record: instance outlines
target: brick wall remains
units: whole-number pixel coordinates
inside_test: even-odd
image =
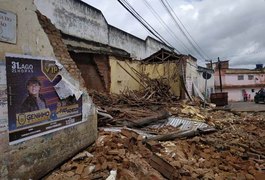
[[[77,66],[70,56],[68,52],[67,46],[64,44],[62,39],[60,31],[55,27],[47,17],[43,15],[38,11],[37,12],[38,18],[40,23],[47,35],[53,48],[56,58],[64,67],[76,80],[80,81],[81,84],[84,88],[84,82],[82,76],[81,78],[81,73]]]

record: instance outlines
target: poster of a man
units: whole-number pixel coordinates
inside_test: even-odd
[[[33,57],[25,55],[12,55],[6,56],[6,71],[8,95],[8,120],[9,140],[11,144],[21,142],[28,139],[46,134],[73,125],[82,121],[82,99],[81,97],[77,99],[75,97],[71,98],[61,99],[54,87],[62,80],[59,69],[54,60],[47,60],[40,57]]]
[[[33,76],[27,81],[26,86],[28,93],[28,95],[22,104],[20,110],[21,113],[28,112],[30,112],[47,108],[46,102],[42,95],[40,93],[41,86],[41,82],[39,81],[37,77]]]

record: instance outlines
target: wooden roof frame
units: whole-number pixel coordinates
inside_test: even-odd
[[[165,61],[172,61],[179,60],[183,55],[175,53],[176,52],[165,50],[167,49],[161,48],[160,50],[148,57],[142,60],[141,62],[146,63],[163,63]]]

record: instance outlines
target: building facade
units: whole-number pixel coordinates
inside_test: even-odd
[[[70,158],[82,149],[87,147],[94,142],[97,136],[97,118],[95,108],[90,98],[84,85],[84,81],[77,66],[70,56],[65,44],[62,41],[60,31],[53,26],[49,28],[44,24],[45,18],[41,16],[32,0],[23,0],[25,1],[16,0],[12,1],[2,0],[0,10],[0,54],[1,66],[0,70],[1,78],[0,86],[1,90],[0,121],[0,179],[39,179],[64,161]],[[38,93],[44,101],[22,112],[23,102],[26,97],[31,97],[31,84],[39,87]],[[70,87],[62,91],[58,90],[63,87]],[[75,97],[68,102],[70,96]],[[34,99],[35,98],[31,98],[31,103]]]
[[[263,68],[258,66],[258,68],[252,69],[241,69],[229,68],[229,61],[221,61],[220,64],[220,77],[219,74],[218,63],[214,63],[215,74],[215,84],[217,92],[221,92],[221,87],[223,92],[228,92],[228,101],[244,101],[244,96],[248,101],[252,101],[253,100],[256,93],[257,92],[263,87],[265,87],[265,72]],[[222,87],[220,84],[221,81]]]

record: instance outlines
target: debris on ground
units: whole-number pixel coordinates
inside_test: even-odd
[[[115,174],[117,171],[116,179],[258,179],[262,180],[265,179],[265,113],[242,114],[236,114],[223,111],[217,111],[206,114],[207,122],[218,128],[218,132],[187,138],[183,138],[167,141],[156,141],[158,140],[145,141],[145,137],[134,131],[122,128],[118,131],[106,131],[100,130],[98,139],[94,144],[79,155],[63,165],[49,176],[45,179],[105,179],[111,176],[111,172]],[[146,132],[155,135],[167,134],[176,131],[181,131],[180,127],[168,126],[151,131],[156,127],[150,128],[141,128]]]
[[[150,179],[164,179],[162,175],[157,171],[149,164],[149,160],[152,156],[152,152],[147,148],[143,145],[141,136],[134,132],[125,129],[118,133],[116,132],[111,132],[99,131],[99,137],[95,143],[90,147],[86,150],[94,156],[87,156],[83,159],[78,159],[78,161],[71,160],[63,165],[56,171],[51,174],[46,180],[61,179],[105,179],[109,177],[111,173],[117,172],[117,179],[139,179],[143,178]]]
[[[145,84],[150,83],[150,87],[140,92],[132,91],[125,91],[121,96],[103,94],[96,92],[92,92],[91,95],[97,106],[99,131],[98,139],[93,145],[75,156],[44,179],[72,179],[70,180],[81,179],[154,179],[256,179],[261,180],[265,179],[265,113],[259,112],[252,113],[236,112],[231,112],[219,110],[214,110],[215,106],[208,102],[204,108],[204,103],[199,99],[195,98],[191,101],[184,100],[182,101],[168,100],[171,96],[168,92],[168,87],[162,85],[160,81],[152,81],[148,80]]]

